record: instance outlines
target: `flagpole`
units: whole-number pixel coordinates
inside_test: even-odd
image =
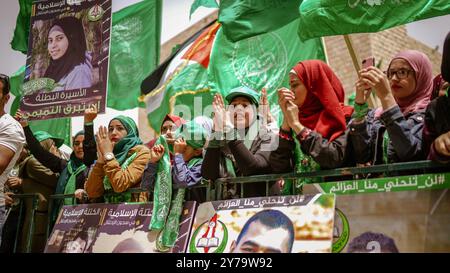
[[[353,64],[358,75],[361,68],[360,67],[359,62],[360,58],[358,57],[356,52],[354,49],[351,37],[347,34],[344,34],[344,39],[346,43],[348,50],[353,62]],[[375,103],[371,94],[370,94],[368,98],[368,104],[370,108],[374,108],[375,104]]]
[[[321,37],[322,46],[324,51],[325,58],[325,62],[329,65],[329,61],[327,49],[325,41],[325,38],[323,37]]]

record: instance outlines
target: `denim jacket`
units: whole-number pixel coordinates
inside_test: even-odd
[[[371,110],[362,122],[356,122],[352,120],[349,125],[351,142],[353,147],[354,157],[357,163],[363,164],[369,162],[373,165],[387,163],[413,161],[426,159],[422,146],[422,132],[424,124],[424,112],[418,112],[410,113],[405,118],[398,105],[383,112],[379,118],[375,118],[375,110]],[[383,158],[387,158],[387,162],[384,162]]]

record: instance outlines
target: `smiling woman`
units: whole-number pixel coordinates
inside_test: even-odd
[[[76,89],[79,88],[88,88],[92,86],[93,79],[92,75],[91,54],[87,51],[85,34],[81,21],[74,17],[65,17],[55,21],[50,28],[47,37],[47,49],[50,56],[50,63],[43,77],[52,79],[60,85],[53,90],[55,91]]]

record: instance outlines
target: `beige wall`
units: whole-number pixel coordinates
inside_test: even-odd
[[[415,49],[424,52],[430,59],[433,65],[433,74],[439,74],[442,55],[437,50],[430,48],[422,43],[408,36],[405,25],[376,33],[351,34],[355,51],[361,60],[367,57],[374,56],[377,64],[381,60],[381,69],[385,71],[392,57],[401,50],[410,49]],[[357,78],[356,71],[344,40],[343,36],[331,36],[325,38],[325,42],[328,55],[328,61],[330,65],[336,73],[342,82],[347,95],[351,94],[354,90],[354,84]]]

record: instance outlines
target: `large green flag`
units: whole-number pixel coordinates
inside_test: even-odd
[[[287,25],[275,31],[268,33],[256,36],[234,43],[227,39],[221,28],[218,32],[211,55],[211,63],[208,69],[209,83],[213,92],[220,92],[225,97],[231,89],[240,86],[246,86],[256,91],[260,92],[264,86],[267,89],[269,101],[272,106],[272,113],[278,116],[279,110],[277,99],[276,90],[282,86],[289,87],[288,74],[291,68],[301,60],[316,59],[326,60],[321,39],[313,39],[302,43],[299,38],[294,34],[298,27],[299,20],[295,20]]]
[[[376,32],[400,25],[420,20],[438,16],[450,14],[450,0],[423,0],[419,1],[403,0],[339,0],[304,0],[300,6],[300,22],[298,33],[302,40],[324,36],[355,33]]]
[[[201,6],[209,8],[217,8],[219,7],[216,1],[217,0],[194,0],[193,4],[191,6],[190,12],[190,16]]]
[[[30,25],[30,21],[32,5],[33,0],[19,0],[19,4],[20,8],[19,13],[17,17],[16,23],[16,27],[14,31],[14,35],[11,44],[12,49],[19,51],[27,55],[28,47],[28,41]]]
[[[219,21],[223,26],[223,31],[229,40],[234,42],[260,34],[271,32],[297,19],[299,15],[298,10],[301,0],[222,0],[220,1],[219,16]]]
[[[30,121],[29,125],[33,131],[45,131],[56,137],[64,139],[64,143],[69,146],[71,146],[71,122],[70,118],[60,118],[58,119],[44,120]],[[14,115],[19,107],[20,101],[23,95],[22,87],[25,74],[25,66],[22,66],[19,70],[12,75],[10,79],[11,87],[11,92],[15,97],[10,110],[10,114]]]
[[[138,106],[138,98],[140,95],[140,85],[142,81],[159,63],[160,47],[161,15],[161,10],[162,4],[161,0],[145,0],[125,8],[113,14],[109,73],[107,106],[119,110],[131,109]]]

